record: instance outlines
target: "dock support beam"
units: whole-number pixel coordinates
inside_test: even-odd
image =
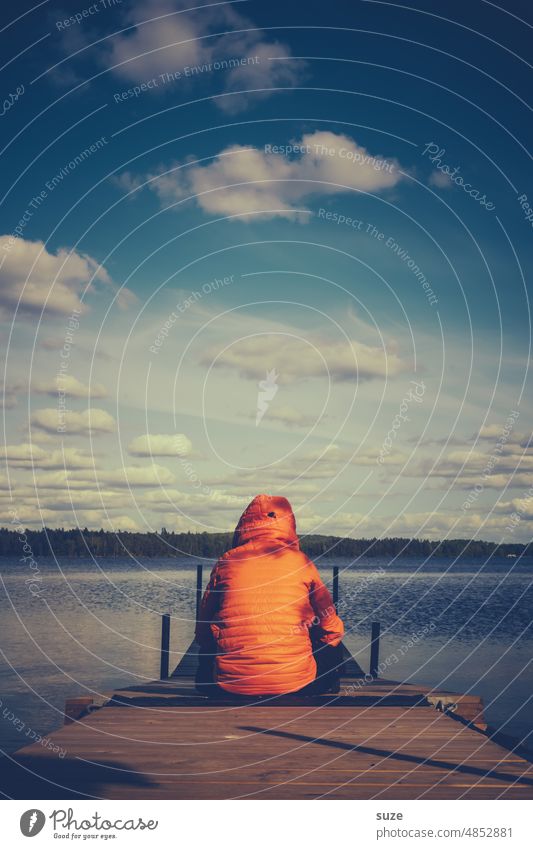
[[[203,564],[197,564],[196,585],[196,622],[198,622],[202,597],[203,583]]]
[[[169,676],[169,656],[170,634],[170,614],[167,613],[162,615],[161,647],[160,666],[160,679],[167,679]]]
[[[333,570],[333,577],[332,592],[333,602],[335,606],[336,611],[338,611],[339,587],[339,567],[334,565]]]
[[[371,641],[370,664],[370,675],[374,678],[378,678],[379,656],[380,628],[380,622],[372,622]]]

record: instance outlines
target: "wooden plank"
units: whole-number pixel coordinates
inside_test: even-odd
[[[485,730],[487,726],[484,720],[482,699],[475,695],[460,694],[439,690],[434,691],[429,687],[423,687],[395,682],[383,679],[368,680],[361,669],[344,644],[342,644],[343,656],[343,676],[342,681],[343,695],[362,696],[364,691],[364,698],[375,698],[381,693],[387,692],[387,698],[402,697],[415,694],[420,698],[424,697],[433,704],[442,706],[443,711],[452,707],[456,714],[464,719],[477,725],[480,729]],[[193,641],[172,674],[171,678],[188,679],[189,687],[197,669],[199,647],[197,643]]]
[[[437,705],[456,705],[456,715],[470,722],[474,722],[484,729],[482,712],[483,706],[478,696],[438,692],[426,692],[419,686],[380,679],[371,680],[363,678],[341,678],[340,695],[306,696],[289,695],[262,699],[263,703],[273,706],[296,704],[332,706],[411,706],[432,704]],[[116,691],[112,698],[114,704],[125,704],[149,707],[172,705],[176,707],[201,706],[207,704],[227,704],[231,701],[226,697],[219,700],[209,699],[194,692],[194,682],[189,678],[177,676],[178,680],[149,682],[143,685],[136,685]],[[240,704],[246,701],[236,696],[235,703]],[[251,697],[248,701],[255,704],[258,699]]]
[[[195,693],[194,674],[198,660],[198,646],[193,642],[169,679],[149,682],[114,691],[100,708],[85,697],[68,701],[69,724],[48,736],[66,755],[63,760],[36,743],[17,752],[13,760],[4,760],[2,792],[15,798],[142,798],[205,799],[255,798],[303,799],[320,798],[533,798],[533,766],[517,754],[499,746],[465,720],[481,721],[481,701],[474,695],[449,693],[400,682],[365,678],[348,651],[339,695],[306,697],[292,695],[255,699],[236,697],[212,700]],[[454,709],[453,719],[445,712]]]
[[[108,706],[48,736],[67,753],[63,761],[36,743],[16,753],[15,765],[3,771],[7,776],[3,791],[16,798],[173,798],[177,799],[288,798],[533,798],[533,765],[499,746],[480,733],[427,706],[372,706],[299,704],[270,706],[260,703],[256,705],[194,706]],[[382,695],[386,688],[381,684],[375,687]]]

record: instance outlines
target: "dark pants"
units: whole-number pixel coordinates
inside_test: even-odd
[[[342,669],[343,655],[342,645],[334,647],[320,642],[320,628],[311,628],[310,635],[314,656],[317,666],[317,673],[315,679],[304,687],[297,691],[293,691],[290,695],[315,695],[327,693],[338,693]],[[199,656],[199,662],[195,680],[197,693],[213,697],[228,697],[233,698],[240,695],[225,690],[214,681],[214,661],[216,654],[214,642],[207,652],[203,651]],[[250,695],[242,698],[251,699]]]

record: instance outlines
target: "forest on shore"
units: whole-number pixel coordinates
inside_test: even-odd
[[[232,546],[232,533],[175,533],[162,528],[160,533],[94,530],[75,528],[71,530],[46,528],[35,530],[19,528],[15,530],[0,527],[0,556],[21,557],[27,556],[38,557],[125,557],[129,555],[148,557],[176,557],[187,555],[216,558]],[[301,548],[310,557],[328,556],[355,558],[360,556],[381,557],[407,556],[416,557],[438,556],[453,557],[460,555],[465,557],[518,556],[533,553],[533,544],[508,543],[504,544],[481,540],[449,539],[439,541],[412,538],[357,539],[313,534],[301,537]]]

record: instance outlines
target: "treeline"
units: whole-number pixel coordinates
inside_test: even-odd
[[[113,532],[75,528],[70,530],[45,528],[38,530],[0,528],[0,556],[67,557],[124,557],[130,555],[146,557],[174,557],[185,555],[215,558],[231,547],[233,533],[174,533],[162,528],[160,533]],[[482,557],[533,554],[533,544],[498,544],[491,542],[459,539],[439,541],[399,538],[373,539],[356,539],[317,535],[301,537],[301,547],[310,557],[327,556],[354,558],[364,555],[373,557],[390,558],[396,555],[418,557],[436,556],[449,557],[460,555],[470,557]]]

